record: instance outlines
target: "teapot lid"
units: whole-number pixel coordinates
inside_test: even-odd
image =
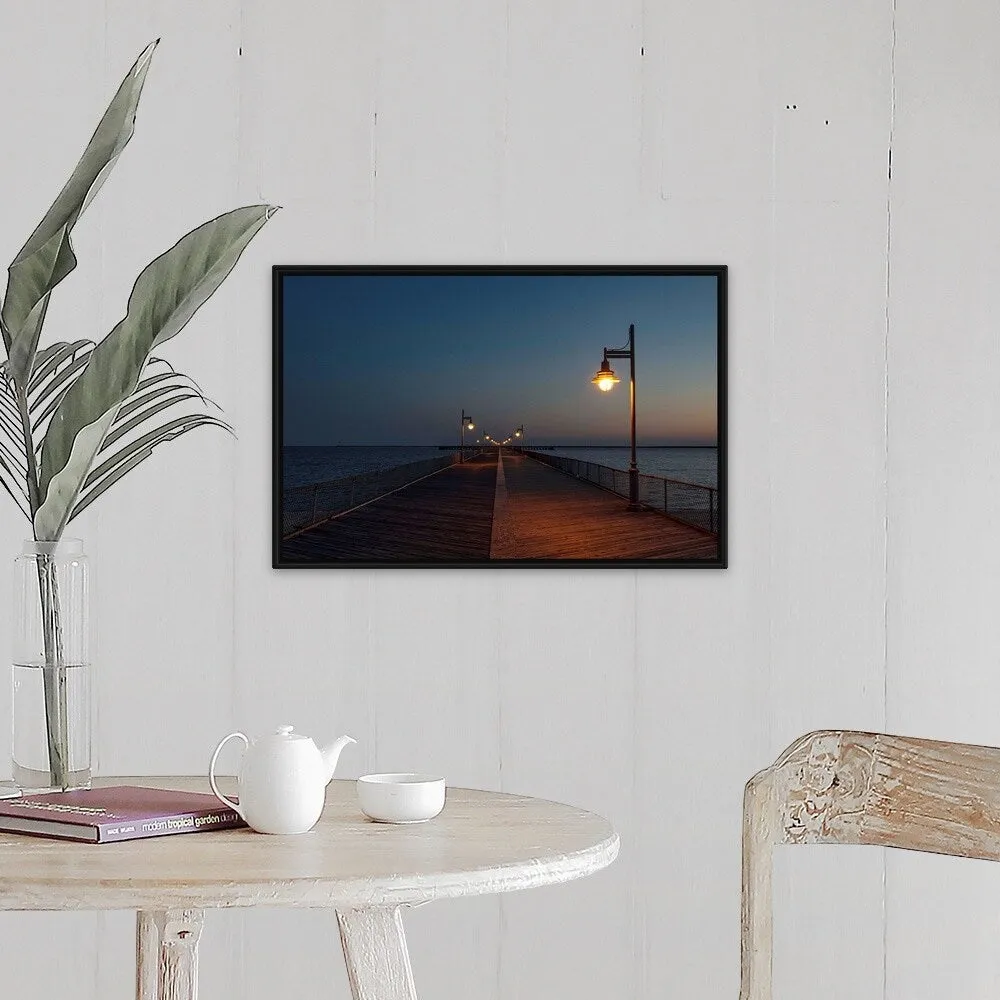
[[[283,740],[306,740],[310,738],[305,735],[293,732],[294,727],[290,725],[279,725],[269,737],[276,738]]]

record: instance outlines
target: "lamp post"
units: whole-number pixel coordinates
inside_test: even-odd
[[[523,424],[514,430],[514,437],[520,440],[520,446],[523,450],[524,444],[524,428]]]
[[[630,324],[628,342],[623,348],[605,348],[601,367],[591,381],[602,391],[608,392],[621,381],[609,364],[609,358],[628,358],[630,362],[630,423],[631,453],[629,471],[629,510],[639,510],[639,483],[636,450],[636,400],[635,375],[634,324]]]
[[[464,437],[466,429],[473,430],[475,426],[470,415],[466,414],[463,407],[461,413],[460,438],[460,462],[464,462],[464,452],[465,448]]]

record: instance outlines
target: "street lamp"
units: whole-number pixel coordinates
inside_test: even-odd
[[[640,510],[638,483],[639,485],[636,451],[636,404],[635,371],[634,325],[630,323],[628,342],[623,348],[604,348],[604,354],[601,366],[591,381],[603,392],[610,391],[620,380],[611,367],[609,358],[628,358],[630,362],[630,419],[631,453],[629,472],[629,510]]]
[[[523,439],[524,435],[524,428],[523,424],[514,430],[514,437],[519,439]],[[524,444],[523,440],[520,442],[522,449]]]
[[[598,386],[600,390],[606,392],[611,390],[620,380],[611,367],[605,352],[605,357],[597,373],[591,381]]]
[[[473,430],[475,426],[470,415],[465,414],[463,406],[461,414],[460,443],[460,461],[464,463],[464,453],[465,447],[464,438],[466,430]]]

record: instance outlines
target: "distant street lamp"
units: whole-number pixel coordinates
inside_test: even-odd
[[[470,415],[465,414],[463,406],[461,414],[460,441],[460,461],[464,463],[465,439],[465,430],[473,430],[475,426]]]
[[[591,381],[603,392],[609,391],[621,381],[609,364],[609,358],[628,358],[630,362],[630,416],[631,456],[629,470],[629,510],[639,510],[639,478],[636,453],[636,400],[635,375],[634,324],[630,324],[628,341],[626,346],[619,348],[604,348],[604,357],[600,368]]]
[[[524,428],[523,424],[515,429],[514,434],[515,438],[519,439],[523,439],[524,435]],[[523,447],[524,442],[521,440],[521,446]]]

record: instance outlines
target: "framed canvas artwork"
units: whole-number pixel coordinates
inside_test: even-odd
[[[276,266],[273,270],[273,564],[276,568],[538,566],[726,567],[727,561],[726,412],[726,266],[558,267],[498,266]]]

